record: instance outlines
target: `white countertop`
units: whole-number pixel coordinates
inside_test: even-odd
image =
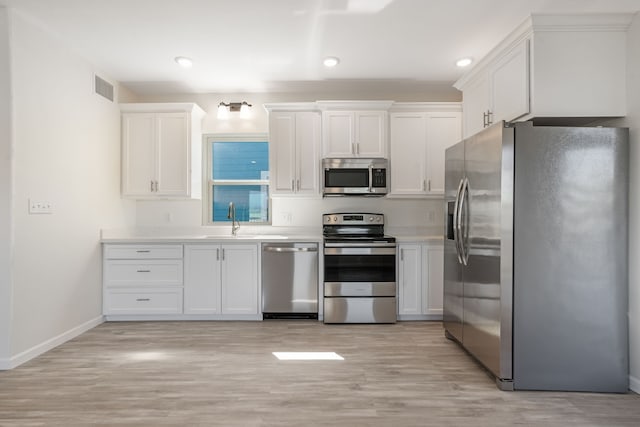
[[[144,227],[128,229],[102,229],[101,234],[101,243],[202,243],[207,241],[244,242],[285,241],[322,242],[322,233],[321,228],[313,229],[301,227],[275,227],[267,226],[255,227],[247,226],[241,228],[235,237],[231,235],[230,227],[194,227],[190,228],[176,227]],[[389,233],[396,238],[398,243],[413,242],[442,242],[443,236],[437,235],[431,230],[405,229],[396,229]]]

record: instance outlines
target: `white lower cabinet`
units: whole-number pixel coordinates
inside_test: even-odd
[[[398,294],[399,300],[398,315],[422,315],[422,248],[420,244],[400,244],[398,250],[399,257],[398,260]]]
[[[258,254],[258,244],[189,244],[185,246],[184,297],[184,314],[190,314],[219,315],[223,318],[256,319],[260,316],[259,305]]]
[[[108,309],[105,314],[114,315],[133,315],[166,314],[178,314],[182,313],[183,300],[181,288],[153,288],[149,289],[135,288],[129,288],[109,289],[106,293],[105,305]]]
[[[225,244],[213,242],[205,244],[105,244],[103,254],[103,314],[110,320],[262,320],[259,308],[259,257],[258,244]]]
[[[442,320],[443,288],[443,248],[441,243],[417,243],[402,243],[398,245],[398,276],[397,280],[398,286],[398,320]]]
[[[103,313],[110,320],[120,315],[134,316],[139,315],[172,315],[181,314],[183,310],[183,272],[182,245],[105,245],[103,264]]]

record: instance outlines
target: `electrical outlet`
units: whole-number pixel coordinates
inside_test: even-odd
[[[281,212],[280,217],[282,223],[287,225],[292,223],[292,213],[290,212]]]
[[[29,214],[53,214],[53,206],[50,202],[44,201],[37,201],[29,199]]]

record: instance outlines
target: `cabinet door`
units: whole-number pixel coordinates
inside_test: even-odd
[[[391,195],[426,195],[426,168],[427,124],[426,115],[422,113],[391,113],[390,118],[390,131]]]
[[[185,245],[184,262],[184,314],[219,314],[221,311],[221,288],[220,284],[221,270],[221,264],[220,259],[221,253],[221,249],[220,245]]]
[[[422,263],[421,246],[417,244],[402,244],[398,246],[399,252],[398,284],[399,296],[399,301],[398,314],[403,315],[417,315],[422,314],[422,276],[421,271]]]
[[[443,312],[443,283],[444,253],[442,247],[436,247],[428,246],[426,248],[427,256],[426,265],[429,271],[425,272],[427,278],[427,292],[424,293],[425,300],[423,302],[423,306],[424,314],[433,315],[438,315],[442,316]]]
[[[296,142],[296,193],[304,195],[319,195],[320,160],[319,156],[321,139],[321,123],[319,113],[313,112],[298,112],[296,116],[295,138]]]
[[[429,194],[438,195],[444,195],[444,176],[445,150],[462,139],[461,130],[461,113],[451,112],[453,113],[429,113],[426,120],[427,172],[427,190]]]
[[[222,314],[258,314],[258,288],[257,245],[222,245],[222,268],[221,272],[222,292]]]
[[[490,70],[489,75],[492,104],[491,109],[492,113],[492,122],[495,123],[502,120],[510,121],[529,113],[530,109],[529,68],[529,40],[524,40],[509,52],[494,65]]]
[[[152,194],[155,175],[155,114],[131,113],[122,115],[122,168],[122,196],[145,196]]]
[[[354,114],[352,112],[336,111],[325,111],[322,116],[323,140],[323,157],[337,157],[348,158],[355,156],[355,148],[354,144],[355,134]]]
[[[296,113],[284,112],[275,112],[270,115],[270,160],[271,190],[272,194],[293,194],[294,188],[296,178],[295,171],[296,117]]]
[[[485,126],[485,121],[483,115],[488,112],[490,106],[489,99],[489,83],[486,74],[483,74],[463,88],[463,114],[464,138],[470,136],[482,130]]]
[[[190,136],[188,113],[158,113],[156,118],[157,146],[157,195],[168,196],[188,196],[190,188]]]
[[[379,157],[386,158],[387,154],[386,133],[387,113],[382,111],[375,111],[371,112],[356,112],[355,149],[356,156],[361,157]]]

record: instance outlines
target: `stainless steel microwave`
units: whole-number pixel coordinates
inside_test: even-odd
[[[388,160],[381,158],[326,158],[322,160],[323,178],[323,196],[344,196],[348,195],[375,196],[385,196],[388,192]]]

